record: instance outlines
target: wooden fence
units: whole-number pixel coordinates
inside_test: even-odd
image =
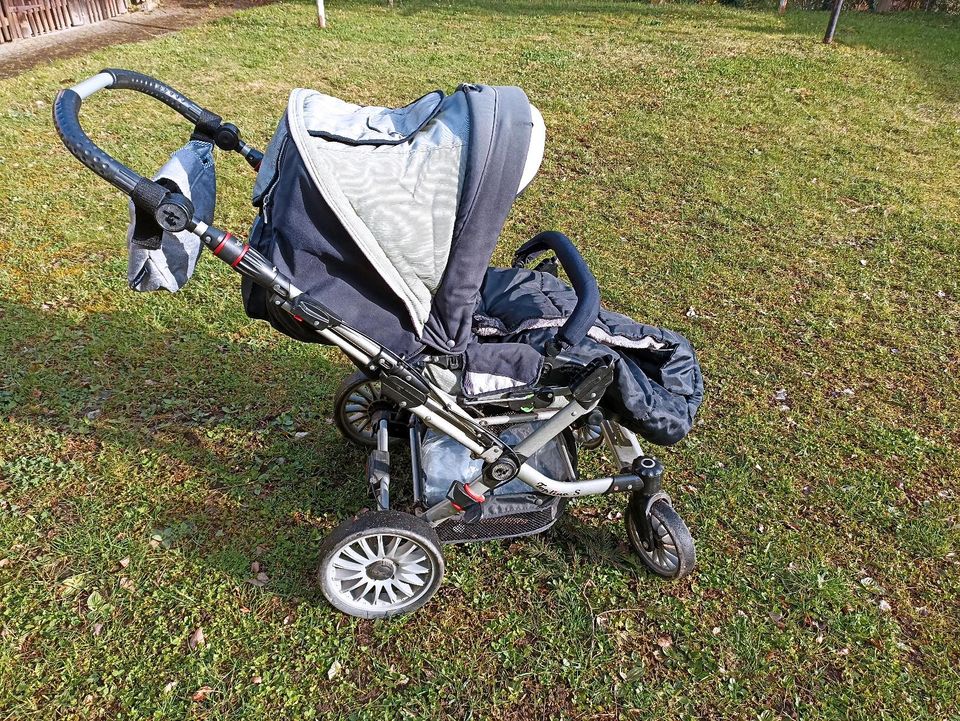
[[[0,0],[0,43],[7,43],[66,28],[98,22],[127,12],[126,0]]]

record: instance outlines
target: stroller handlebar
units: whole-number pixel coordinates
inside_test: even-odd
[[[600,294],[598,284],[588,265],[570,239],[563,234],[556,231],[547,231],[539,234],[522,245],[515,253],[513,267],[522,267],[535,258],[549,251],[553,252],[566,272],[577,295],[577,305],[558,332],[553,347],[547,347],[548,354],[554,355],[582,341],[597,319],[600,308]]]
[[[106,69],[72,87],[58,92],[53,107],[54,124],[63,143],[80,162],[132,198],[136,205],[149,212],[156,213],[161,201],[169,192],[162,186],[142,176],[111,156],[91,140],[80,124],[79,113],[84,100],[102,89],[134,90],[159,100],[173,109],[193,124],[197,133],[207,138],[221,149],[238,151],[254,169],[258,168],[263,155],[240,139],[239,130],[163,82],[143,74],[121,69]]]

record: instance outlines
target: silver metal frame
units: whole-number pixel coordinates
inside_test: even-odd
[[[500,447],[486,444],[481,441],[490,434],[488,427],[537,420],[544,421],[540,427],[511,449],[522,457],[529,458],[578,420],[596,409],[599,398],[585,406],[572,397],[560,408],[521,414],[475,418],[458,405],[455,398],[437,387],[424,377],[431,394],[424,404],[404,408],[428,427],[457,441],[477,457],[489,462],[495,461],[503,455]],[[548,495],[569,498],[604,494],[610,491],[614,483],[613,476],[573,481],[561,481],[548,477],[528,464],[522,464],[516,476],[534,491]],[[355,362],[373,371],[380,371],[384,349],[374,340],[343,324],[317,331],[324,341],[337,347]],[[604,420],[604,437],[611,451],[623,469],[630,466],[630,461],[643,454],[635,435],[617,424]],[[435,526],[460,512],[448,499],[425,509],[422,517]],[[480,497],[492,488],[485,483],[481,473],[465,482],[469,494]],[[291,302],[301,293],[297,289],[291,288]],[[382,426],[377,436],[386,432]],[[414,467],[414,474],[422,471]]]

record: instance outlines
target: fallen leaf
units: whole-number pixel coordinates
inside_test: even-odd
[[[94,624],[92,628],[92,633],[95,637],[101,635],[103,628],[103,623],[99,622]]]
[[[197,647],[205,644],[205,638],[202,627],[198,627],[190,636],[188,640],[188,646],[191,651],[195,650]]]
[[[95,590],[87,597],[86,604],[89,610],[95,612],[108,611],[111,605],[105,600],[100,592]]]
[[[202,702],[206,700],[213,691],[212,687],[206,685],[199,688],[192,696],[192,700],[195,702]]]
[[[259,573],[261,569],[260,567],[260,563],[256,561],[255,561],[251,563],[251,572],[255,574]]]
[[[128,567],[130,563],[130,559],[129,557],[125,557],[121,559],[120,559],[119,563],[120,569],[124,569]]]
[[[331,665],[328,670],[327,674],[328,680],[332,680],[340,674],[342,670],[342,666],[338,660],[335,660]]]
[[[163,688],[163,693],[167,694],[171,693],[178,684],[177,680],[172,680],[166,684]]]
[[[258,685],[262,684],[262,678],[260,675],[256,675],[252,677],[252,683],[256,685]]]
[[[134,590],[135,586],[134,582],[128,577],[124,576],[119,578],[119,587],[124,590],[129,591]]]
[[[878,605],[881,612],[887,613],[891,612],[892,608],[889,602],[884,599],[881,599]]]
[[[76,574],[65,579],[61,582],[63,589],[63,595],[69,597],[75,595],[84,588],[86,576],[85,572],[84,573]]]
[[[669,635],[663,634],[658,637],[657,641],[657,645],[661,648],[666,650],[672,647],[673,643],[671,638]]]

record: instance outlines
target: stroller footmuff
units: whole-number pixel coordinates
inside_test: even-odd
[[[691,571],[696,556],[690,534],[661,485],[663,464],[643,451],[639,438],[660,445],[675,444],[689,432],[704,389],[694,349],[682,336],[601,308],[598,283],[571,241],[558,232],[541,233],[518,250],[512,269],[487,267],[514,199],[535,176],[544,153],[544,120],[519,88],[464,85],[448,96],[437,90],[401,108],[362,107],[313,91],[296,89],[264,155],[245,142],[236,127],[155,79],[123,70],[107,70],[57,95],[53,117],[64,143],[85,165],[132,197],[137,225],[129,232],[132,262],[155,269],[176,268],[175,282],[133,282],[135,290],[178,289],[193,270],[195,257],[165,257],[202,245],[241,274],[245,312],[297,340],[337,345],[357,368],[334,394],[334,420],[345,438],[368,450],[365,477],[377,509],[345,521],[328,535],[318,553],[322,592],[335,607],[355,616],[373,618],[412,611],[428,601],[441,583],[444,567],[442,545],[529,535],[553,526],[569,498],[619,492],[631,494],[625,515],[628,539],[646,565],[658,575],[678,579]],[[160,100],[194,123],[193,140],[174,161],[176,165],[150,181],[105,154],[82,131],[78,117],[81,102],[102,89],[136,89]],[[257,214],[247,243],[210,224],[215,186],[207,151],[213,146],[240,154],[258,171],[252,198]],[[400,440],[409,450],[413,500],[394,509],[393,469]],[[578,470],[578,452],[605,444],[612,467],[609,476],[583,479]]]

